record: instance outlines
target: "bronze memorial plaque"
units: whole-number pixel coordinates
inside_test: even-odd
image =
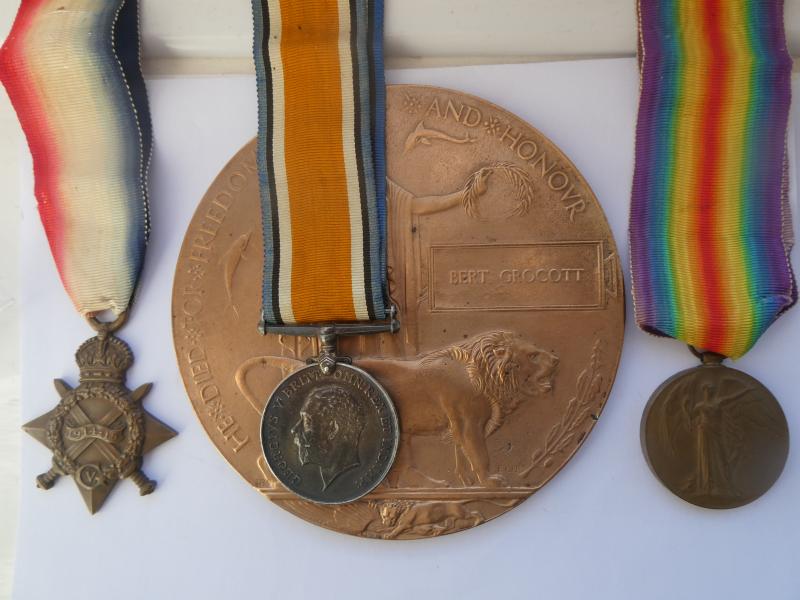
[[[254,140],[240,151],[214,181],[191,222],[179,257],[173,291],[173,334],[181,373],[196,413],[214,444],[245,480],[280,507],[323,527],[370,538],[409,539],[452,533],[478,525],[513,508],[549,481],[570,459],[595,424],[607,400],[615,375],[623,342],[624,298],[619,256],[599,201],[573,164],[546,137],[519,118],[481,99],[444,89],[418,86],[391,86],[387,98],[388,214],[388,263],[391,295],[399,310],[401,332],[339,339],[341,354],[353,357],[353,366],[370,374],[394,401],[400,432],[396,461],[386,477],[365,497],[338,505],[311,502],[278,483],[262,450],[261,426],[267,400],[285,377],[306,367],[305,359],[320,354],[318,339],[259,334],[263,246]],[[269,457],[281,469],[284,460],[323,488],[353,467],[365,467],[368,435],[360,435],[371,417],[362,414],[346,427],[331,427],[322,414],[304,415],[300,402],[297,417],[286,417],[281,458]],[[337,438],[335,447],[348,452],[326,453],[321,440]]]

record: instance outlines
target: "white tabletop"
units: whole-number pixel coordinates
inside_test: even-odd
[[[632,56],[635,50],[634,1],[628,0],[442,0],[387,0],[387,61],[390,66],[454,65],[527,61],[571,57]],[[19,328],[19,186],[20,158],[27,158],[27,148],[21,143],[18,123],[5,94],[0,92],[0,179],[3,183],[3,198],[0,204],[0,322],[0,526],[0,598],[10,596],[18,502],[20,425]],[[164,75],[195,73],[251,73],[250,45],[252,20],[249,1],[195,0],[141,0],[146,73]],[[795,56],[800,55],[800,0],[786,0],[786,19],[790,48]],[[0,39],[4,39],[17,9],[18,0],[0,1]]]
[[[637,331],[629,315],[621,367],[608,406],[585,446],[564,470],[540,492],[507,515],[471,531],[432,540],[409,543],[361,540],[316,528],[271,505],[239,478],[206,438],[184,394],[171,349],[169,303],[174,264],[185,228],[200,196],[224,163],[255,132],[254,85],[251,77],[155,79],[149,82],[157,144],[152,186],[155,231],[135,318],[124,334],[139,354],[130,381],[158,381],[146,408],[181,431],[179,436],[147,457],[147,472],[161,483],[155,495],[140,499],[132,485],[120,485],[98,515],[90,517],[71,481],[63,481],[47,493],[35,489],[32,478],[48,466],[48,452],[28,437],[22,441],[22,496],[15,587],[17,598],[43,598],[57,585],[59,598],[225,597],[244,596],[431,598],[454,597],[641,599],[704,598],[794,600],[800,596],[795,560],[800,544],[800,526],[794,510],[800,489],[800,451],[793,447],[785,474],[767,495],[748,507],[723,513],[695,508],[668,494],[650,474],[639,449],[638,428],[642,409],[655,384],[694,361],[679,343],[654,339]],[[390,80],[449,86],[487,98],[534,123],[569,155],[592,186],[605,209],[624,258],[638,80],[634,60],[599,61],[391,72]],[[28,166],[24,168],[22,200],[23,421],[50,409],[55,401],[52,376],[74,377],[70,356],[87,334],[59,286],[35,211]],[[783,403],[792,432],[800,432],[800,409],[794,393],[799,382],[794,344],[800,335],[800,310],[794,310],[770,330],[739,367],[767,382]],[[50,368],[43,376],[38,363]],[[795,126],[793,146],[800,135]]]

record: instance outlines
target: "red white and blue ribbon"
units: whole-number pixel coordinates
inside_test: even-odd
[[[39,211],[60,277],[77,310],[86,316],[109,310],[118,316],[128,309],[142,268],[149,228],[147,178],[152,138],[146,92],[141,72],[137,0],[23,0],[12,29],[0,52],[0,76],[21,121],[32,154]]]

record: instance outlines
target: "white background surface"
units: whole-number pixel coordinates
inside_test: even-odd
[[[635,49],[634,0],[387,0],[387,63],[391,66],[452,65],[530,61],[569,57],[632,56]],[[0,202],[0,599],[10,596],[19,484],[20,411],[18,329],[19,297],[19,186],[20,158],[27,160],[27,148],[21,144],[19,125],[4,93],[0,93],[0,179],[3,193]],[[144,70],[151,75],[251,73],[250,45],[251,35],[250,1],[246,0],[141,0],[143,21],[142,32],[146,44]],[[786,0],[786,21],[791,52],[800,56],[800,0]],[[5,38],[18,5],[18,0],[0,0],[0,40]]]
[[[155,495],[141,499],[130,482],[122,482],[99,514],[90,518],[71,480],[63,480],[47,494],[34,488],[33,477],[49,466],[48,452],[31,439],[23,440],[21,507],[15,598],[43,598],[53,591],[61,598],[269,597],[503,598],[675,600],[701,598],[796,600],[800,595],[796,558],[800,549],[800,522],[795,515],[800,492],[800,462],[795,444],[784,475],[770,493],[749,507],[723,512],[701,510],[672,497],[650,474],[639,449],[639,421],[646,399],[659,382],[695,361],[679,343],[653,339],[636,330],[629,312],[624,351],[616,385],[598,425],[577,457],[546,487],[509,514],[469,532],[415,543],[361,540],[316,528],[271,505],[239,478],[206,438],[184,393],[173,358],[169,311],[172,275],[183,233],[200,196],[227,160],[255,131],[254,82],[248,77],[151,80],[150,89],[157,142],[152,187],[155,228],[139,302],[124,336],[134,347],[139,361],[129,375],[130,384],[157,381],[145,407],[180,431],[179,436],[147,457],[146,471],[161,482]],[[482,96],[531,121],[567,153],[589,181],[606,210],[624,259],[638,79],[634,60],[621,60],[394,72],[392,80],[448,86]],[[50,381],[54,375],[76,380],[69,356],[88,335],[59,286],[35,210],[27,165],[22,204],[23,282],[23,421],[49,410],[57,399]],[[800,432],[796,344],[800,331],[800,309],[786,315],[738,366],[764,381],[781,398],[793,433]]]

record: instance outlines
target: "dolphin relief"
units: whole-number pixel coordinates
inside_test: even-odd
[[[236,319],[239,318],[238,308],[234,302],[233,297],[233,282],[235,274],[238,269],[241,260],[245,259],[245,254],[253,231],[240,235],[229,248],[220,260],[220,264],[224,266],[224,279],[226,294],[228,301],[227,308],[231,309]]]
[[[404,154],[408,154],[412,150],[419,145],[431,145],[435,140],[459,144],[470,144],[476,142],[476,138],[468,135],[462,138],[456,138],[438,130],[426,128],[423,120],[419,122],[415,129],[407,137],[404,148]]]

